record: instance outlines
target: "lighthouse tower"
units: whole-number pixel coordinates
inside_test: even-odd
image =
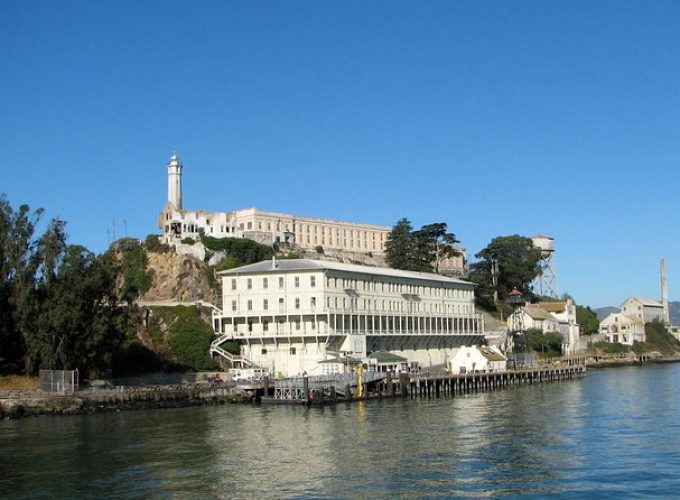
[[[177,154],[173,154],[167,166],[168,170],[168,202],[172,204],[176,210],[182,210],[182,187],[181,180],[182,164],[180,158]]]

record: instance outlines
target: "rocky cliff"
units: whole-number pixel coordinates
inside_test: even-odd
[[[173,250],[160,253],[148,252],[148,262],[147,269],[151,272],[152,280],[150,289],[140,297],[142,302],[162,302],[166,301],[179,302],[192,302],[200,300],[211,302],[215,299],[215,292],[211,286],[209,278],[212,274],[212,269],[204,262],[188,255],[179,255]]]

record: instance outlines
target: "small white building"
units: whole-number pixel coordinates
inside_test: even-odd
[[[553,315],[536,305],[521,307],[522,319],[522,323],[525,330],[534,329],[540,330],[544,333],[559,331],[559,320],[553,316]]]
[[[497,349],[493,347],[483,346],[463,346],[457,350],[456,354],[449,360],[448,365],[450,373],[459,374],[487,372],[500,372],[506,370],[507,358]]]
[[[644,323],[649,323],[655,321],[664,321],[664,309],[662,303],[654,299],[638,297],[631,297],[622,303],[621,308],[621,313],[638,319]]]
[[[599,334],[604,334],[606,342],[615,343],[619,343],[625,345],[633,345],[634,342],[644,342],[646,339],[644,323],[638,317],[632,317],[622,313],[612,313],[600,322]]]

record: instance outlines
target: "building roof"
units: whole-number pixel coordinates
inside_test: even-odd
[[[631,297],[624,301],[624,303],[632,300],[640,302],[643,306],[662,307],[664,306],[657,300],[652,298],[638,297]]]
[[[224,271],[218,272],[217,275],[231,276],[253,274],[259,274],[275,272],[287,272],[317,270],[333,270],[359,274],[394,277],[426,281],[435,281],[445,283],[474,286],[471,282],[432,273],[409,271],[387,268],[341,263],[329,261],[322,261],[307,259],[276,259],[276,268],[272,267],[273,260],[268,260]]]
[[[499,352],[487,346],[479,346],[478,349],[485,358],[489,361],[506,361],[506,358]]]
[[[558,322],[558,320],[547,311],[539,307],[533,306],[526,306],[521,309],[534,320],[548,320]]]
[[[552,313],[560,313],[565,311],[567,307],[567,301],[557,301],[555,302],[542,302],[535,305],[545,311]]]
[[[328,358],[324,360],[317,362],[320,364],[333,363],[347,365],[357,365],[362,364],[362,361],[359,359],[347,356],[349,357],[345,357],[339,358],[340,357],[332,358]]]
[[[381,351],[377,351],[372,353],[368,356],[369,359],[373,359],[377,361],[377,363],[395,363],[408,362],[407,358],[394,354],[390,352]]]

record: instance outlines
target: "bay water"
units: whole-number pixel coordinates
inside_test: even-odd
[[[30,418],[0,421],[0,498],[487,498],[680,498],[680,364],[590,370],[584,379],[516,387],[498,391],[435,399],[390,399],[312,408],[275,406],[235,405],[167,410],[131,411],[96,415]]]

